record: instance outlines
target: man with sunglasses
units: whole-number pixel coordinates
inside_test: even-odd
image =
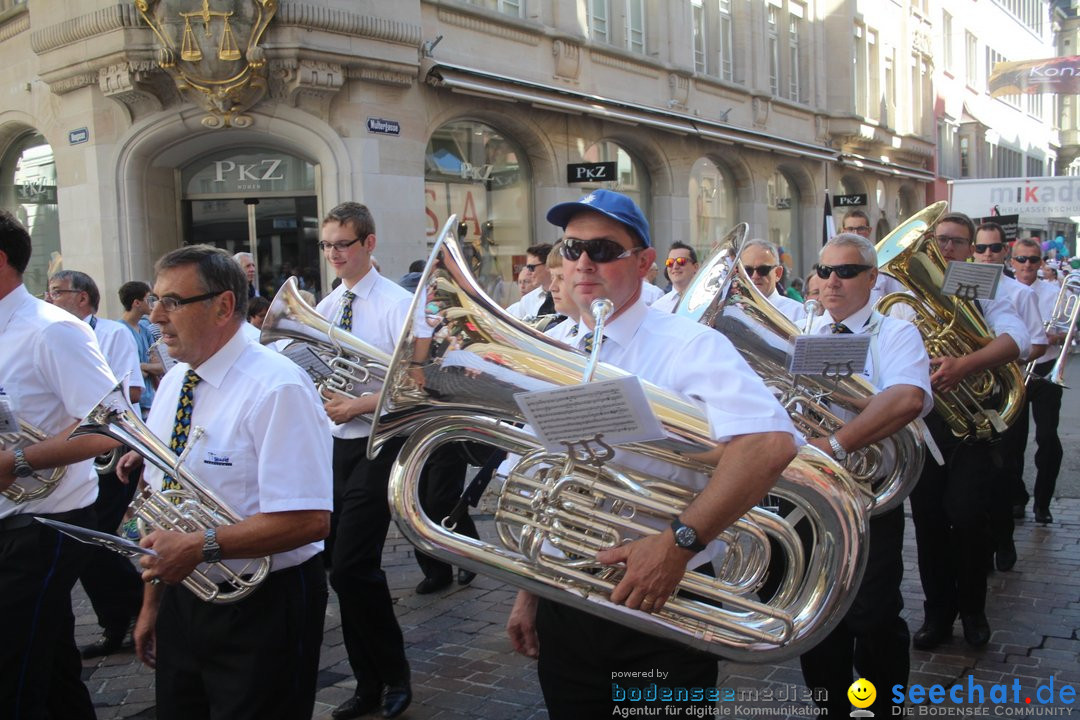
[[[759,500],[794,456],[796,439],[789,417],[762,382],[721,334],[688,319],[647,307],[641,297],[641,281],[655,257],[645,216],[629,196],[599,189],[577,201],[558,204],[547,213],[548,221],[564,229],[564,269],[572,298],[581,313],[581,334],[572,342],[583,351],[593,342],[591,304],[597,298],[608,298],[615,308],[605,325],[599,358],[668,390],[694,398],[709,417],[714,440],[724,444],[723,461],[708,480],[692,473],[701,492],[671,525],[637,541],[598,554],[597,559],[607,565],[625,564],[625,573],[611,595],[611,602],[648,613],[660,611],[689,566],[697,567],[712,557],[708,543]],[[716,658],[520,591],[507,625],[515,650],[539,659],[538,672],[550,718],[611,717],[613,710],[612,672],[651,672],[664,679],[656,683],[667,687],[714,688],[717,674]],[[620,453],[620,462],[634,463],[635,458]],[[719,448],[705,459],[715,463]]]
[[[551,277],[546,264],[552,245],[545,243],[529,247],[526,251],[526,263],[522,268],[518,284],[523,280],[534,286],[518,300],[507,308],[507,312],[519,319],[530,322],[541,316],[555,313],[549,292]]]
[[[766,299],[786,317],[800,327],[806,315],[802,304],[779,293],[776,288],[784,273],[784,267],[779,261],[779,254],[773,244],[761,239],[751,239],[744,244],[740,256],[740,261],[753,283]]]
[[[1022,449],[1026,444],[1027,424],[1016,422],[1002,436],[1002,458],[1005,465],[997,476],[1000,491],[993,493],[991,500],[991,530],[997,570],[1011,570],[1018,559],[1014,542],[1014,506],[1023,506],[1028,501],[1021,481],[1024,461]],[[1033,289],[1011,277],[1011,265],[999,281],[998,296],[1009,301],[1026,326],[1030,335],[1031,349],[1027,356],[1022,355],[1019,359],[1022,365],[1045,354],[1048,342],[1039,308],[1038,299]],[[977,227],[974,248],[974,262],[986,264],[1002,264],[1010,250],[1003,229],[998,223],[986,222]]]
[[[352,398],[336,394],[324,400],[333,441],[334,510],[329,547],[331,563],[330,581],[340,600],[343,639],[357,684],[355,694],[332,711],[334,720],[344,720],[380,710],[385,718],[400,715],[411,702],[410,670],[385,575],[381,568],[382,551],[391,518],[386,493],[390,469],[403,439],[392,440],[375,459],[367,459],[367,445],[371,427],[367,417],[374,411],[379,388],[365,388],[371,393]],[[319,246],[341,283],[318,304],[317,311],[335,325],[391,355],[411,304],[411,296],[394,282],[382,276],[371,262],[377,241],[374,218],[365,204],[346,202],[332,209],[323,221]]]
[[[877,257],[874,247],[864,236],[844,232],[831,239],[820,251],[815,273],[822,286],[820,300],[826,311],[812,321],[811,334],[847,333],[871,336],[864,376],[878,391],[855,416],[843,416],[844,424],[834,435],[809,441],[823,451],[841,461],[851,453],[887,438],[915,419],[926,415],[934,405],[929,379],[929,359],[919,332],[910,323],[875,312],[870,295],[877,279]],[[827,689],[820,706],[828,708],[830,716],[841,716],[849,710],[846,692],[855,677],[867,678],[877,688],[908,684],[910,631],[900,614],[904,604],[900,588],[903,572],[904,510],[902,506],[869,519],[870,549],[866,569],[852,606],[838,626],[821,643],[800,658],[807,687]],[[881,717],[890,713],[888,693],[879,693],[873,712]],[[889,468],[900,459],[892,457],[884,459]]]
[[[662,312],[673,313],[680,302],[682,295],[689,286],[699,269],[699,265],[696,251],[690,246],[680,242],[674,242],[671,247],[665,263],[667,276],[672,284],[672,290],[653,302],[651,306]]]
[[[1061,353],[1065,333],[1052,327],[1047,333],[1048,343],[1047,350],[1034,367],[1034,375],[1027,385],[1027,403],[1034,421],[1037,450],[1035,454],[1036,478],[1034,485],[1034,514],[1036,522],[1044,524],[1054,522],[1049,507],[1054,491],[1064,452],[1057,432],[1063,388],[1044,379],[1050,372]],[[1061,287],[1055,282],[1039,282],[1038,275],[1043,263],[1039,241],[1023,237],[1015,242],[1011,261],[1017,281],[1035,291],[1041,316],[1045,322],[1051,320]],[[1029,417],[1026,408],[1015,425],[1015,436],[1019,440],[1014,452],[1019,461],[1013,467],[1013,483],[1015,490],[1012,499],[1022,513],[1029,498],[1023,478],[1025,453],[1029,429]]]
[[[995,491],[993,477],[1002,464],[1000,442],[957,438],[935,409],[925,419],[946,463],[941,467],[931,459],[925,460],[921,477],[910,498],[917,543],[919,570],[925,597],[923,624],[913,637],[914,647],[929,651],[949,638],[958,613],[961,619],[966,642],[978,648],[989,642],[990,628],[985,613],[987,564],[991,557],[989,496]],[[1030,351],[1030,334],[1007,299],[976,301],[996,337],[976,351],[960,357],[931,357],[931,384],[935,390],[950,391],[971,374],[1005,364]],[[934,237],[945,260],[966,261],[972,256],[975,225],[964,213],[947,213],[935,224]]]
[[[184,460],[184,467],[242,518],[238,523],[193,531],[154,530],[140,541],[157,554],[140,556],[146,590],[134,634],[138,658],[155,670],[157,715],[162,720],[196,717],[309,717],[313,708],[322,623],[327,597],[324,572],[318,555],[328,530],[331,504],[330,443],[322,426],[320,402],[308,375],[277,352],[247,340],[240,328],[246,320],[247,280],[240,266],[224,251],[207,245],[192,245],[172,251],[157,261],[154,294],[147,296],[151,320],[161,327],[162,341],[177,364],[163,377],[146,423],[150,430]],[[236,561],[233,569],[241,573],[247,559],[271,555],[272,570],[254,594],[229,605],[206,602],[179,584],[197,568],[218,579],[207,563]],[[154,466],[146,466],[143,479],[153,491],[177,488],[176,481]],[[117,465],[122,480],[142,465],[142,458],[130,452]]]

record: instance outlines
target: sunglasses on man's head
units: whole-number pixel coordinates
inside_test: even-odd
[[[681,267],[689,263],[690,259],[686,257],[678,257],[674,258],[668,258],[665,262],[665,267],[670,268],[676,265]]]
[[[859,264],[844,264],[832,266],[820,264],[813,267],[819,279],[828,280],[833,272],[841,279],[851,279],[864,272],[872,268],[874,266]]]
[[[777,265],[762,264],[757,266],[744,266],[745,270],[751,277],[755,275],[763,277],[767,276]]]
[[[1042,260],[1041,256],[1014,256],[1012,260],[1021,264],[1025,264],[1029,263],[1037,264]]]
[[[982,254],[988,251],[995,253],[1001,252],[1004,248],[1004,244],[999,242],[995,243],[985,244],[974,244],[975,253]]]
[[[577,261],[584,252],[594,263],[607,263],[629,257],[634,253],[645,248],[639,247],[627,249],[615,241],[604,238],[597,238],[586,240],[571,238],[565,239],[560,251],[565,260]]]

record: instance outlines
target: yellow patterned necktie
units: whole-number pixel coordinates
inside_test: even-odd
[[[353,314],[352,302],[356,298],[356,294],[351,291],[345,291],[342,297],[342,306],[338,325],[343,329],[351,332],[352,328]]]
[[[594,345],[594,332],[590,331],[584,335],[583,341],[583,345],[585,353],[591,355]],[[606,336],[601,336],[602,341]]]
[[[852,334],[852,332],[847,326],[842,323],[835,322],[830,324],[830,328],[833,334]]]
[[[193,393],[195,386],[202,380],[193,369],[188,369],[181,388],[170,443],[170,447],[176,455],[180,455],[186,447],[191,428],[191,421],[193,406]],[[162,490],[178,490],[181,486],[166,474],[163,478]]]

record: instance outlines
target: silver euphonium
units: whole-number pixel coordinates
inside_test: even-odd
[[[137,529],[138,537],[143,537],[155,530],[173,530],[183,532],[200,532],[206,529],[239,523],[242,519],[238,514],[194,476],[183,464],[201,434],[201,428],[192,428],[185,451],[178,456],[147,427],[125,397],[122,385],[118,383],[87,415],[71,434],[71,438],[87,434],[100,434],[113,438],[136,452],[179,485],[177,489],[156,490],[142,482],[128,510]],[[271,557],[262,557],[200,565],[181,582],[202,601],[224,604],[238,601],[248,596],[271,572]]]
[[[263,321],[260,342],[266,344],[283,339],[307,344],[330,369],[330,374],[313,374],[320,395],[326,398],[328,391],[353,398],[379,391],[386,372],[386,367],[390,359],[389,355],[324,318],[300,296],[296,277],[290,277],[276,294]]]
[[[865,556],[866,508],[843,469],[814,448],[804,447],[771,491],[785,501],[786,515],[755,507],[720,535],[725,547],[712,563],[716,576],[690,569],[662,611],[650,615],[611,603],[609,597],[624,569],[597,564],[597,551],[661,531],[705,486],[714,468],[694,458],[716,448],[705,414],[688,400],[643,382],[650,408],[664,427],[666,439],[613,450],[598,442],[566,452],[549,452],[527,431],[513,425],[526,422],[514,398],[518,392],[578,385],[586,373],[587,357],[510,316],[480,289],[454,236],[445,232],[434,248],[413,302],[430,310],[424,326],[406,325],[390,364],[370,439],[369,454],[392,436],[408,434],[392,470],[389,485],[390,501],[402,533],[420,549],[452,564],[483,573],[551,599],[640,630],[733,659],[763,661],[797,655],[829,632],[844,614],[861,577]],[[423,512],[418,495],[420,473],[433,452],[445,444],[465,441],[482,443],[521,457],[499,489],[495,523],[498,540],[476,540],[457,534]],[[626,378],[628,373],[600,362],[595,371],[596,380]]]
[[[1049,372],[1042,379],[1062,387],[1067,387],[1064,380],[1065,369],[1068,361],[1073,340],[1076,336],[1078,320],[1080,316],[1080,270],[1075,270],[1068,273],[1063,280],[1051,315],[1045,324],[1045,331],[1065,333],[1060,352]],[[1024,378],[1025,383],[1038,376],[1034,371],[1037,361],[1032,361],[1025,367]]]
[[[15,503],[21,503],[46,497],[56,488],[66,472],[66,466],[53,469],[36,471],[28,477],[18,479],[0,494]],[[13,451],[42,441],[49,437],[45,432],[29,423],[19,420],[19,432],[0,433],[0,450]]]
[[[856,415],[859,411],[853,401],[869,399],[878,391],[862,377],[830,378],[792,375],[788,370],[795,340],[801,330],[770,303],[754,284],[738,260],[749,227],[741,222],[714,247],[714,252],[702,266],[680,301],[677,312],[716,329],[728,338],[746,361],[774,392],[800,431],[808,438],[827,437],[842,427],[845,422],[833,411],[838,408]],[[876,515],[898,507],[912,490],[920,475],[925,447],[916,425],[909,424],[892,436],[849,454],[843,464],[872,504],[872,514]]]

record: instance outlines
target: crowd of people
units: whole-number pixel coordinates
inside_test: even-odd
[[[33,250],[28,233],[8,212],[0,216],[0,431],[23,439],[0,450],[0,602],[9,630],[0,650],[0,718],[94,718],[79,661],[131,648],[155,673],[158,718],[310,718],[329,586],[337,595],[355,694],[331,713],[340,720],[376,713],[397,718],[412,702],[410,663],[381,562],[389,524],[388,479],[406,436],[389,439],[373,459],[367,453],[380,387],[341,393],[319,385],[275,346],[258,341],[271,304],[257,285],[254,259],[200,244],[177,249],[158,259],[152,284],[131,280],[117,289],[124,315],[116,322],[99,316],[100,289],[86,273],[66,269],[51,276],[44,300],[31,296],[21,280]],[[1037,240],[1007,241],[1002,227],[948,212],[930,230],[944,260],[1002,264],[1004,274],[996,295],[975,303],[993,334],[983,344],[957,356],[928,351],[925,332],[905,305],[883,315],[875,306],[888,293],[918,294],[880,270],[866,213],[848,211],[840,233],[824,244],[808,278],[787,280],[779,248],[754,238],[739,247],[738,268],[758,294],[805,335],[868,335],[864,378],[877,392],[841,415],[842,425],[829,435],[803,437],[770,388],[727,336],[679,312],[703,261],[692,246],[673,242],[662,264],[668,289],[653,284],[659,269],[650,225],[632,198],[601,189],[546,212],[560,241],[529,247],[518,277],[520,297],[506,312],[561,343],[696,403],[707,418],[713,450],[695,459],[712,471],[697,482],[693,499],[662,528],[596,555],[597,563],[623,568],[609,601],[645,615],[662,613],[686,571],[705,566],[723,552],[720,534],[760,502],[804,443],[839,462],[923,419],[940,454],[928,453],[910,498],[924,599],[922,625],[912,634],[902,616],[904,505],[869,517],[869,562],[846,615],[800,659],[806,684],[834,716],[849,712],[847,688],[859,676],[882,688],[908,683],[910,646],[927,651],[948,640],[959,617],[966,643],[981,648],[992,635],[986,614],[988,572],[1010,570],[1018,560],[1012,533],[1033,495],[1034,521],[1048,524],[1062,455],[1057,428],[1062,389],[1046,379],[1059,359],[1065,334],[1050,321],[1060,288]],[[656,673],[669,687],[712,688],[717,682],[717,657],[521,589],[506,624],[513,649],[534,659],[550,718],[611,716],[611,671]],[[441,318],[411,297],[425,270],[415,263],[399,285],[380,274],[372,258],[378,241],[373,213],[364,205],[346,201],[322,220],[319,248],[337,281],[325,298],[303,297],[330,325],[389,355],[407,323],[415,336],[414,379],[432,361],[419,348],[437,345]],[[34,520],[37,516],[111,534],[124,524],[136,490],[169,494],[183,479],[102,434],[67,438],[89,410],[118,388],[181,465],[236,512],[239,521],[196,528],[165,524],[133,533],[146,552],[135,564],[121,555],[87,547]],[[958,434],[942,409],[965,378],[1017,363],[1031,364],[1023,403],[1009,427],[986,435]],[[437,521],[455,511],[470,462],[490,476],[506,453],[483,456],[459,442],[439,449],[424,466],[419,493],[423,510]],[[250,580],[250,558],[270,557],[270,572],[254,589],[230,604],[206,601],[184,583],[197,574],[225,593],[229,574]],[[70,594],[79,579],[103,628],[100,639],[76,649]],[[421,594],[439,592],[456,580],[451,564],[417,550]],[[1037,475],[1031,492],[1023,477],[1029,406],[1035,425]],[[592,302],[602,297],[613,305],[598,338]],[[455,513],[457,533],[479,537],[467,514]],[[871,710],[889,715],[890,694],[880,691]],[[459,567],[456,582],[468,585],[475,573]]]

